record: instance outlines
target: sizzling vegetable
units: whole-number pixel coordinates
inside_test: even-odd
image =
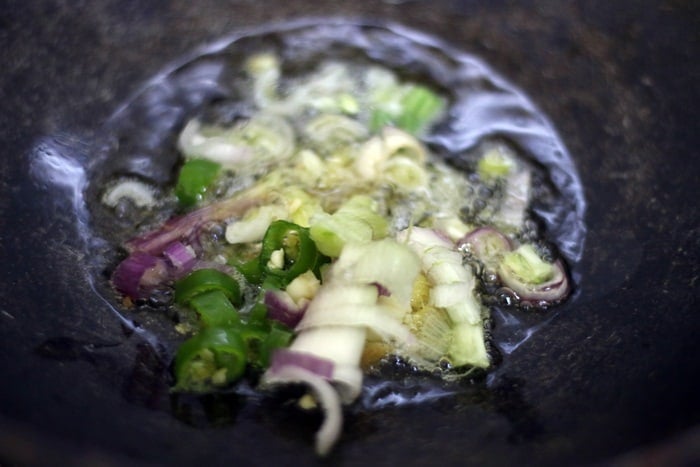
[[[425,85],[399,79],[392,71],[376,66],[367,69],[347,63],[328,62],[304,76],[284,79],[277,56],[262,53],[247,61],[253,112],[243,113],[226,125],[195,118],[186,124],[178,140],[183,159],[174,192],[184,214],[124,244],[129,255],[112,274],[115,287],[131,301],[138,301],[163,288],[174,288],[174,305],[191,315],[195,330],[176,351],[175,362],[176,391],[209,392],[230,386],[247,374],[258,374],[262,389],[292,383],[305,383],[327,416],[317,435],[317,452],[326,454],[341,432],[341,404],[351,404],[362,391],[364,365],[378,365],[391,354],[422,370],[451,380],[491,366],[486,317],[480,271],[495,273],[499,285],[530,306],[546,306],[565,298],[569,285],[562,263],[545,258],[521,234],[530,201],[531,168],[504,144],[485,146],[474,163],[472,178],[434,156],[420,138],[445,115],[449,99]],[[105,194],[105,204],[116,205],[120,196],[152,200],[152,194],[134,196],[134,180],[126,180]]]

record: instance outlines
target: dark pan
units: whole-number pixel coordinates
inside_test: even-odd
[[[643,2],[451,1],[357,2],[204,2],[99,1],[76,5],[55,1],[5,2],[0,22],[1,142],[0,246],[3,262],[0,290],[0,463],[11,465],[257,464],[418,465],[549,465],[636,462],[653,454],[665,464],[698,461],[700,321],[697,316],[700,238],[697,201],[700,172],[697,164],[698,34],[700,11],[694,2]],[[400,23],[436,36],[482,59],[525,91],[552,120],[578,167],[587,200],[586,222],[588,230],[577,293],[544,328],[505,359],[498,384],[485,390],[479,385],[431,403],[349,414],[342,441],[327,461],[317,461],[310,446],[315,420],[302,421],[276,400],[252,404],[233,394],[192,402],[170,398],[162,378],[167,369],[161,344],[126,326],[84,278],[84,247],[77,238],[73,186],[60,178],[39,183],[32,171],[39,151],[65,147],[89,162],[95,134],[114,111],[168,63],[237,29],[307,15],[362,18]],[[60,173],[76,174],[69,165]]]

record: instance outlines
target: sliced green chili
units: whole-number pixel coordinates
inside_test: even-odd
[[[213,327],[228,326],[236,326],[241,324],[241,319],[239,313],[233,306],[224,292],[220,290],[213,290],[196,295],[190,301],[190,307],[194,309],[199,315],[201,323],[205,326]]]
[[[269,226],[263,239],[260,257],[260,266],[266,276],[265,282],[275,288],[283,288],[295,278],[306,271],[311,270],[318,275],[318,269],[327,259],[318,250],[314,242],[310,237],[308,229],[284,220],[276,220]]]
[[[184,206],[191,206],[200,201],[218,175],[221,167],[218,163],[203,159],[191,159],[184,164],[181,168],[177,182],[175,191],[179,201]]]
[[[263,278],[263,271],[261,267],[260,260],[259,256],[256,257],[250,260],[235,265],[236,269],[242,274],[249,283],[253,284],[258,285],[262,282]]]
[[[183,305],[188,305],[194,297],[203,293],[216,290],[223,292],[230,301],[236,306],[241,305],[242,299],[239,283],[231,276],[215,269],[200,269],[193,272],[175,284],[175,290],[174,299],[176,303]]]
[[[240,334],[245,344],[248,363],[257,366],[261,358],[261,355],[264,351],[264,344],[270,332],[270,324],[266,322],[265,323],[257,322],[248,322],[240,330]]]
[[[236,381],[243,375],[246,365],[246,350],[244,341],[236,330],[225,328],[204,328],[201,332],[190,338],[181,345],[176,353],[174,368],[177,381],[175,388],[177,390],[192,392],[208,392],[227,385]]]
[[[274,350],[280,348],[288,347],[292,340],[293,336],[293,331],[280,323],[275,322],[271,322],[269,331],[260,349],[258,365],[262,368],[265,368],[269,366],[271,356]]]

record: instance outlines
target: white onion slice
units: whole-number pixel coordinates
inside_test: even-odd
[[[269,386],[282,384],[301,383],[308,385],[315,399],[321,407],[324,413],[324,419],[316,435],[316,451],[319,456],[327,455],[340,436],[342,428],[343,418],[340,396],[334,387],[322,377],[301,367],[290,365],[279,367],[274,371],[267,371],[263,376],[262,383]]]

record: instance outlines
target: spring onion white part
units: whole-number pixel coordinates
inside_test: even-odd
[[[143,208],[148,207],[152,208],[156,206],[157,202],[154,188],[143,182],[132,179],[125,179],[114,184],[103,194],[102,202],[106,205],[112,207],[116,207],[119,202],[124,199],[128,199],[137,206]]]
[[[509,290],[521,305],[543,308],[564,299],[569,291],[568,277],[562,260],[541,256],[533,232],[524,232],[531,206],[533,167],[503,142],[493,141],[449,157],[462,160],[464,170],[458,170],[437,155],[426,134],[449,115],[450,96],[423,83],[404,78],[378,64],[367,66],[337,59],[286,77],[282,57],[265,52],[249,57],[241,71],[247,78],[237,84],[241,102],[219,120],[205,112],[191,116],[182,128],[177,145],[181,157],[173,193],[157,193],[141,182],[122,179],[107,189],[101,201],[113,209],[125,198],[144,209],[177,202],[177,215],[158,226],[125,242],[126,258],[114,269],[111,280],[127,306],[137,306],[153,297],[173,296],[172,306],[187,325],[177,328],[191,331],[177,351],[175,362],[176,391],[202,393],[228,390],[242,379],[260,382],[261,391],[297,383],[309,388],[299,406],[322,409],[324,418],[315,440],[318,454],[327,455],[341,436],[343,405],[353,404],[362,393],[365,370],[385,372],[397,359],[429,377],[453,380],[476,374],[492,366],[486,318],[499,290]]]
[[[342,425],[343,419],[341,402],[338,393],[326,379],[301,367],[292,365],[285,365],[278,369],[267,372],[262,384],[269,386],[300,383],[308,385],[316,400],[324,410],[324,420],[316,435],[316,453],[320,456],[326,456],[339,438],[342,431]]]

